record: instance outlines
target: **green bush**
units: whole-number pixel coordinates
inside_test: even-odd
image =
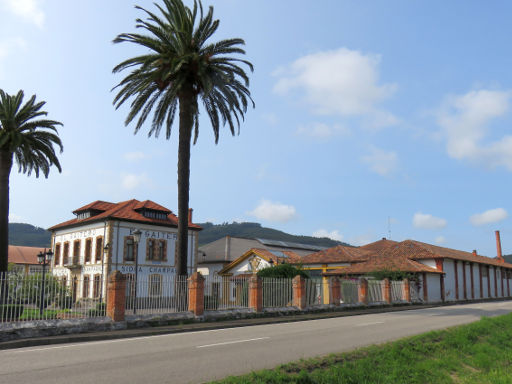
[[[278,265],[265,268],[261,269],[257,274],[259,277],[280,278],[293,278],[298,275],[299,275],[305,278],[309,278],[308,272],[300,268],[300,267],[289,264],[278,264]]]
[[[24,310],[24,305],[20,304],[3,304],[5,305],[0,305],[0,318],[4,321],[11,321],[18,320],[22,314]]]
[[[94,309],[89,309],[87,312],[87,313],[89,317],[104,316],[106,315],[106,304],[104,303],[97,303]]]

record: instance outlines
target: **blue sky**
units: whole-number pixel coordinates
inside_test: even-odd
[[[250,88],[257,107],[249,111],[238,136],[232,137],[226,128],[216,146],[208,120],[202,118],[198,143],[192,148],[190,202],[196,222],[255,221],[293,234],[324,235],[358,245],[387,236],[389,221],[393,240],[413,239],[495,256],[494,229],[501,230],[504,253],[512,253],[512,232],[510,199],[512,162],[512,53],[510,46],[512,6],[508,2],[444,1],[383,1],[219,0],[203,2],[215,6],[215,16],[222,21],[214,40],[229,37],[245,38],[248,59],[255,65]],[[132,126],[124,127],[125,109],[113,110],[111,88],[122,78],[110,72],[122,59],[142,53],[137,47],[110,43],[117,34],[134,30],[135,18],[143,15],[132,7],[136,4],[152,9],[152,1],[111,0],[107,1],[0,0],[0,88],[12,94],[20,89],[45,101],[49,116],[64,123],[59,132],[64,144],[62,175],[54,169],[47,180],[18,174],[14,168],[11,178],[11,220],[47,227],[71,218],[73,210],[94,200],[121,201],[133,198],[153,200],[175,211],[177,206],[177,130],[170,140],[147,138],[147,129],[134,136]]]

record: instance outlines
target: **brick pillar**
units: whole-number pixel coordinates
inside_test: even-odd
[[[368,283],[367,279],[362,278],[360,281],[358,295],[358,301],[366,305],[368,304]]]
[[[119,271],[115,271],[109,275],[108,279],[107,288],[107,292],[106,315],[111,318],[114,322],[124,321],[125,317],[126,283],[126,276]]]
[[[334,277],[331,281],[331,292],[330,296],[331,300],[330,304],[337,306],[341,305],[340,304],[341,294],[340,287],[341,289],[340,281],[338,277]]]
[[[424,271],[422,275],[423,293],[423,298],[424,302],[428,302],[428,288],[427,279],[427,275]]]
[[[404,294],[404,300],[409,303],[411,302],[410,283],[409,279],[405,279],[403,280]]]
[[[294,277],[292,282],[293,286],[293,305],[297,307],[302,310],[306,307],[306,297],[305,280],[302,276],[296,275],[298,276]]]
[[[391,302],[391,284],[390,280],[386,278],[386,279],[383,280],[383,298],[386,303],[390,304]]]
[[[261,312],[263,308],[263,297],[262,290],[263,292],[262,282],[261,278],[253,274],[249,280],[249,308],[253,309],[257,312]]]
[[[188,311],[193,312],[195,316],[202,316],[204,312],[204,278],[200,272],[194,272],[188,279],[188,296],[189,301],[188,306]]]

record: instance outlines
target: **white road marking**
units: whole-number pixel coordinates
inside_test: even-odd
[[[268,339],[271,337],[261,337],[259,338],[247,339],[241,340],[237,340],[225,342],[196,346],[196,348],[204,348],[218,346],[233,344],[242,343],[247,342],[261,340]]]
[[[383,321],[378,321],[380,322],[375,322],[363,323],[355,325],[357,327],[369,326],[371,325],[382,324],[385,322]]]

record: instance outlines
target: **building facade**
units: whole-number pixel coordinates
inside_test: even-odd
[[[130,200],[125,202],[115,203],[96,201],[74,211],[76,218],[51,227],[53,252],[52,269],[53,275],[58,277],[70,288],[73,299],[77,301],[85,299],[100,300],[105,297],[107,277],[112,272],[117,270],[127,275],[127,280],[132,286],[128,291],[135,289],[134,280],[138,278],[137,293],[139,297],[147,295],[160,295],[163,289],[162,285],[165,278],[176,274],[177,240],[177,227],[178,219],[170,210],[151,201]],[[189,217],[187,273],[191,274],[197,269],[197,247],[199,226],[192,223],[192,209]],[[140,241],[136,242],[137,238],[134,234],[140,232]]]

